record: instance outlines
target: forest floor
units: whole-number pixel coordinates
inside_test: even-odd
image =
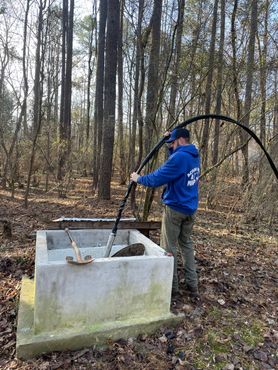
[[[99,202],[90,192],[90,179],[76,179],[75,187],[64,200],[49,192],[46,196],[42,191],[33,189],[28,208],[23,208],[23,194],[17,192],[13,200],[7,191],[0,191],[0,219],[6,218],[12,222],[12,238],[7,238],[3,236],[1,223],[0,231],[0,369],[7,369],[122,369],[264,369],[278,369],[278,320],[277,316],[278,298],[278,262],[277,245],[278,229],[276,224],[270,229],[266,223],[244,223],[240,207],[235,204],[239,189],[236,184],[232,184],[221,196],[213,210],[206,209],[202,197],[193,236],[195,245],[200,285],[201,301],[193,303],[183,289],[179,300],[172,303],[172,312],[185,312],[185,318],[176,329],[163,327],[152,335],[142,335],[136,338],[109,343],[106,348],[88,348],[78,351],[54,352],[26,361],[17,360],[15,356],[17,312],[22,275],[34,277],[35,231],[47,228],[50,221],[61,216],[70,217],[116,217],[119,202],[127,188],[113,183],[113,200]],[[158,204],[154,206],[150,219],[158,221],[162,211]],[[159,239],[159,233],[154,231],[151,237],[156,243]],[[131,211],[128,206],[123,217],[132,216]],[[182,269],[179,265],[179,273],[182,280]]]

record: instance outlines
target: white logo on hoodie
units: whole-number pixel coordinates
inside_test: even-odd
[[[187,186],[192,186],[196,184],[194,183],[197,183],[199,179],[200,171],[199,167],[197,167],[193,168],[187,175],[188,179],[187,183]]]

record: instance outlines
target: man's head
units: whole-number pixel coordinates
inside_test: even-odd
[[[170,136],[165,142],[169,144],[169,146],[173,148],[175,150],[178,146],[183,145],[185,145],[189,143],[190,135],[189,131],[187,129],[181,128],[177,128],[172,131]]]

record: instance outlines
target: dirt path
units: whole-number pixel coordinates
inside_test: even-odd
[[[278,341],[277,305],[278,301],[278,283],[277,224],[271,231],[265,225],[239,224],[240,214],[232,214],[233,224],[227,216],[232,200],[228,195],[221,200],[221,208],[214,210],[205,210],[201,201],[194,234],[202,300],[198,304],[191,302],[184,289],[180,298],[172,304],[172,312],[185,312],[186,318],[176,330],[169,328],[162,328],[153,335],[123,340],[109,344],[105,350],[90,348],[73,352],[53,353],[25,362],[15,359],[15,338],[17,307],[22,275],[33,276],[34,270],[35,230],[46,228],[50,220],[63,216],[75,217],[115,217],[120,200],[126,188],[114,186],[112,201],[99,202],[89,193],[90,183],[84,179],[78,181],[78,185],[69,198],[61,200],[50,194],[46,196],[39,192],[35,194],[27,210],[23,208],[20,194],[13,200],[9,199],[9,194],[2,191],[0,195],[0,218],[6,218],[12,221],[12,239],[1,236],[2,226],[0,224],[0,283],[0,369],[192,369],[278,369],[277,345]],[[161,212],[158,205],[152,214],[158,218]],[[150,237],[158,243],[159,237],[158,232]],[[127,208],[124,215],[131,216],[131,211]],[[180,265],[179,273],[182,280],[182,270]]]

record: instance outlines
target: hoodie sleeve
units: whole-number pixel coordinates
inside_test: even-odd
[[[152,187],[158,187],[166,184],[174,180],[178,177],[185,172],[184,164],[184,157],[181,153],[177,153],[169,157],[169,158],[163,165],[153,172],[147,175],[139,177],[137,182],[145,186]]]

